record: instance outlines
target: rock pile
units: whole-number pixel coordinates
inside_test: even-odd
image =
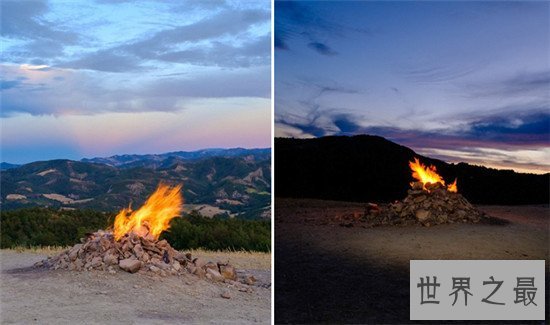
[[[402,201],[397,201],[383,208],[371,204],[366,208],[365,213],[360,216],[354,215],[347,218],[340,224],[343,226],[352,226],[359,221],[365,226],[392,225],[405,225],[420,224],[428,227],[434,225],[448,223],[477,223],[488,219],[484,213],[478,210],[465,199],[462,195],[448,191],[441,183],[426,184],[425,188],[421,182],[414,182],[412,187],[408,192],[408,196]]]
[[[202,278],[206,278],[216,281],[237,281],[237,273],[234,267],[227,263],[207,261],[199,257],[193,258],[191,253],[184,254],[172,248],[166,240],[156,240],[150,237],[141,237],[133,233],[127,234],[118,241],[114,240],[113,233],[100,230],[94,233],[88,234],[86,238],[82,238],[80,243],[64,251],[58,255],[37,263],[35,266],[53,269],[63,269],[79,271],[101,270],[116,273],[119,269],[132,273],[136,272],[157,274],[161,276],[188,274],[194,274]],[[243,282],[250,285],[251,279],[247,278]]]

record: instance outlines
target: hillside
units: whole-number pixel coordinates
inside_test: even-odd
[[[43,206],[73,208],[90,208],[102,211],[117,211],[131,203],[134,208],[143,203],[161,181],[172,184],[183,183],[183,192],[186,209],[204,209],[212,214],[225,214],[248,218],[269,217],[271,178],[269,155],[250,153],[243,149],[242,155],[228,156],[209,156],[187,159],[167,154],[163,155],[153,155],[133,156],[131,161],[111,165],[87,161],[56,160],[35,162],[1,172],[1,206],[3,210],[31,206]]]
[[[275,195],[279,197],[310,198],[350,201],[364,201],[387,202],[405,198],[409,183],[413,181],[408,162],[417,157],[425,164],[435,165],[438,171],[447,182],[452,182],[456,176],[459,190],[467,199],[474,203],[491,204],[548,204],[550,183],[550,174],[540,175],[516,173],[510,170],[499,170],[462,163],[456,164],[449,164],[442,161],[419,155],[410,149],[377,136],[362,135],[353,137],[333,136],[311,139],[275,138]]]

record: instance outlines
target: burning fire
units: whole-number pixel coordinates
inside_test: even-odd
[[[409,162],[409,165],[413,173],[412,176],[416,179],[423,184],[423,189],[427,191],[426,184],[430,183],[434,184],[439,183],[445,187],[445,182],[441,176],[437,172],[435,166],[431,166],[427,167],[419,162],[418,158],[414,158],[414,162]],[[457,180],[455,179],[453,183],[447,186],[447,190],[450,192],[457,192],[457,186],[456,184]]]
[[[113,232],[114,236],[117,241],[126,234],[132,232],[142,237],[151,236],[157,240],[161,233],[169,228],[171,219],[180,215],[181,213],[183,201],[180,191],[182,186],[180,185],[173,187],[164,184],[160,184],[155,192],[150,196],[142,207],[135,211],[133,211],[129,208],[121,210],[115,219]]]

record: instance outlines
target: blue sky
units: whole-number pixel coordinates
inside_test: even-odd
[[[407,2],[372,1],[342,2],[304,2],[276,1],[275,6],[275,135],[286,137],[314,137],[333,135],[376,134],[412,148],[419,153],[451,162],[462,161],[494,167],[541,173],[550,171],[550,2],[411,1]]]
[[[249,1],[32,1],[1,1],[2,16],[1,103],[2,161],[17,163],[58,158],[78,159],[88,157],[128,153],[154,153],[215,147],[270,147],[271,19],[270,2],[265,0]]]

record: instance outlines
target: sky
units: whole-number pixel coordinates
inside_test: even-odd
[[[550,2],[410,1],[305,2],[275,1],[275,136],[305,138],[333,135],[373,134],[381,136],[411,148],[418,153],[449,162],[464,162],[502,169],[511,169],[521,172],[545,173],[550,171]]]
[[[1,112],[1,161],[20,164],[39,160],[101,157],[119,154],[142,154],[208,148],[253,147],[269,147],[271,142],[271,6],[268,0],[226,1],[133,1],[115,0],[69,1],[1,0]]]

